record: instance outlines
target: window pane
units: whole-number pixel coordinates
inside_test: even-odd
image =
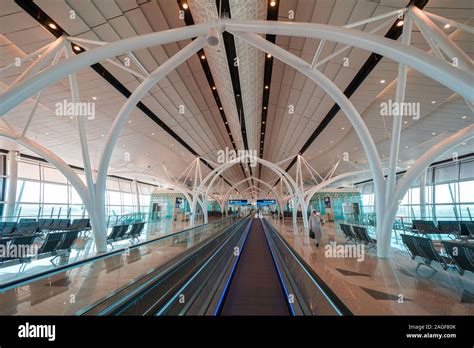
[[[44,202],[47,203],[67,203],[68,201],[67,186],[65,185],[53,184],[45,183],[44,186]]]
[[[60,173],[57,169],[44,166],[43,167],[44,180],[47,181],[62,183],[66,184],[67,180],[65,176]]]
[[[460,182],[459,185],[460,202],[474,202],[474,181],[463,181],[465,182]]]
[[[18,163],[18,176],[22,178],[33,179],[39,180],[40,179],[39,170],[39,165],[37,164],[33,164],[20,161]]]
[[[28,181],[18,180],[17,185],[17,194],[16,201],[19,202],[40,203],[40,182],[34,182]]]

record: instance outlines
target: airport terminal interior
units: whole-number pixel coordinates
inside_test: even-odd
[[[0,316],[100,316],[104,315],[205,316],[426,316],[474,316],[474,305],[474,9],[472,0],[0,0]]]

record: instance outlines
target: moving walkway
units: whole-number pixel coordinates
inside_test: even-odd
[[[266,220],[248,217],[235,222],[213,237],[196,245],[167,263],[93,305],[81,314],[85,315],[221,315],[348,315],[352,314],[347,308]]]

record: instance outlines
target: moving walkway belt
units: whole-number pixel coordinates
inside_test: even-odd
[[[291,313],[285,292],[271,252],[264,233],[260,219],[254,218],[251,227],[245,246],[241,252],[240,258],[229,286],[219,314],[224,315],[290,315]]]

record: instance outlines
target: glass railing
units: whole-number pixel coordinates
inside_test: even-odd
[[[193,227],[158,238],[115,250],[108,254],[103,254],[66,265],[53,268],[25,279],[16,279],[15,281],[0,285],[0,302],[8,301],[9,306],[0,308],[0,315],[17,314],[25,315],[34,314],[41,314],[41,308],[48,308],[48,315],[72,315],[84,312],[91,303],[99,303],[121,289],[157,270],[220,233],[233,222],[234,218],[227,218],[217,222]],[[24,301],[25,295],[30,301]],[[41,265],[35,267],[40,269]],[[1,312],[10,310],[12,312]]]
[[[203,225],[188,231],[184,231],[172,236],[163,238],[157,243],[153,243],[154,247],[161,246],[164,250],[174,248],[181,244],[183,250],[174,257],[170,258],[142,276],[135,279],[125,286],[87,307],[80,310],[77,314],[88,315],[155,315],[162,311],[177,310],[173,304],[170,309],[165,303],[176,304],[181,307],[180,303],[190,303],[191,295],[180,289],[179,293],[188,300],[182,302],[178,299],[174,302],[173,296],[176,292],[196,270],[211,257],[213,252],[242,225],[243,219],[231,225],[232,219],[227,219],[222,222],[211,225]],[[217,266],[218,262],[211,265]]]

